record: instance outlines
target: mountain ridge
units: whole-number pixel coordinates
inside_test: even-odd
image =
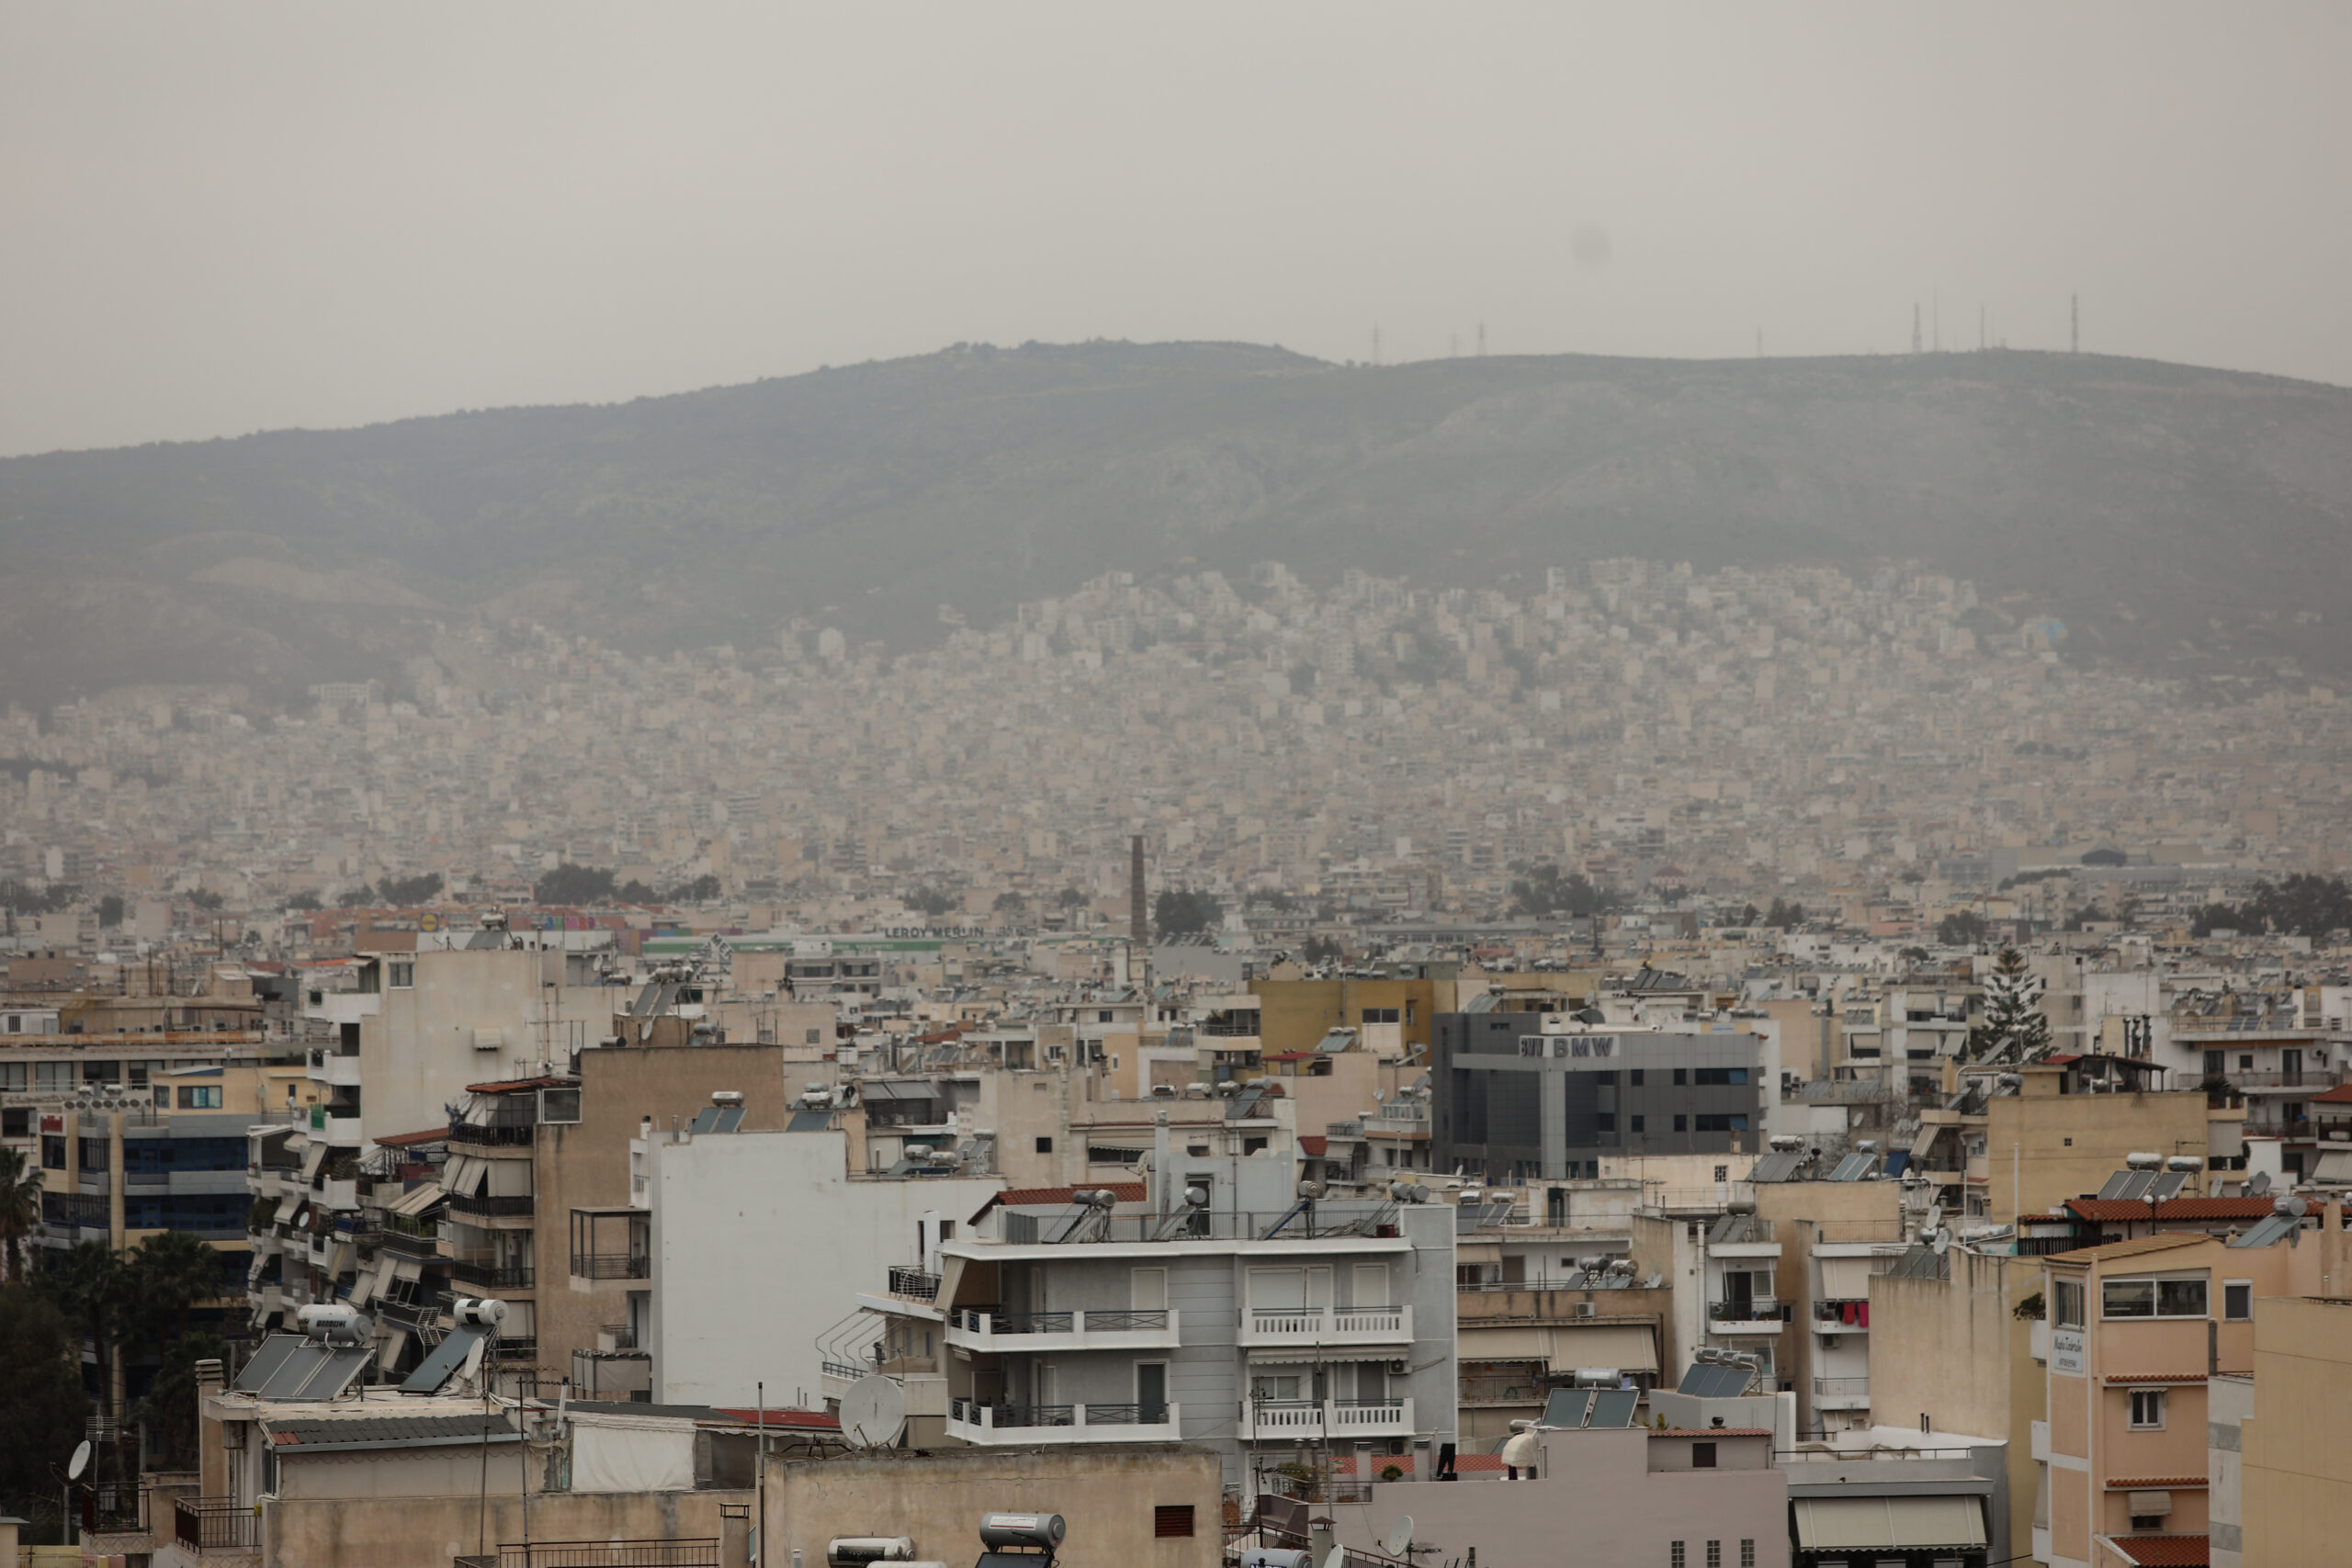
[[[853,637],[910,648],[939,634],[942,604],[979,623],[1114,568],[1148,573],[1279,558],[1310,578],[1354,567],[1440,587],[1628,554],[1713,566],[1918,560],[2068,623],[2075,652],[2178,671],[2340,672],[2352,665],[2340,618],[2352,589],[2352,389],[2159,362],[2015,352],[1789,360],[1683,361],[1507,355],[1346,367],[1259,344],[1091,344],[980,346],[628,401],[464,412],[360,427],[0,458],[0,699],[35,703],[154,680],[239,682],[278,702],[315,681],[390,675],[442,623],[512,612],[637,650],[763,641],[788,617],[831,618]]]

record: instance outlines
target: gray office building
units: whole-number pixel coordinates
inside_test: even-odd
[[[1701,1022],[1683,1032],[1577,1026],[1560,1032],[1557,1014],[1478,1012],[1441,1014],[1433,1021],[1431,1169],[1462,1171],[1501,1182],[1597,1177],[1607,1156],[1753,1152],[1761,1147],[1768,1100],[1763,1042],[1756,1035]]]

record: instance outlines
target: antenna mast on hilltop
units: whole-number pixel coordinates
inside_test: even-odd
[[[2070,295],[2070,354],[2079,354],[2079,295]]]
[[[1486,330],[1482,320],[1477,326],[1476,341],[1477,344],[1476,352],[1478,357],[1484,357],[1486,354]]]
[[[1923,351],[1921,326],[1921,308],[1915,300],[1914,314],[1914,326],[1911,340],[1911,351],[1914,355],[1919,355]]]

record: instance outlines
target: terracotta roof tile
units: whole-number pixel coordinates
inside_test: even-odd
[[[2201,1568],[2210,1563],[2210,1541],[2206,1535],[2113,1536],[2105,1539],[2129,1561],[2144,1568]]]

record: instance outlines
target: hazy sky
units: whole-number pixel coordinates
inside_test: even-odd
[[[1980,304],[2011,346],[2064,347],[2069,292],[2081,292],[2085,347],[2352,383],[2352,211],[2345,161],[2352,143],[2352,6],[1971,6],[1046,5],[104,5],[0,0],[0,453],[346,424],[473,406],[629,398],[977,341],[1209,338],[1274,342],[1327,357],[1406,359],[1471,351],[1482,320],[1491,351],[1740,356],[1885,351],[1908,348],[1913,304],[1939,290],[1943,342],[1973,347]]]

